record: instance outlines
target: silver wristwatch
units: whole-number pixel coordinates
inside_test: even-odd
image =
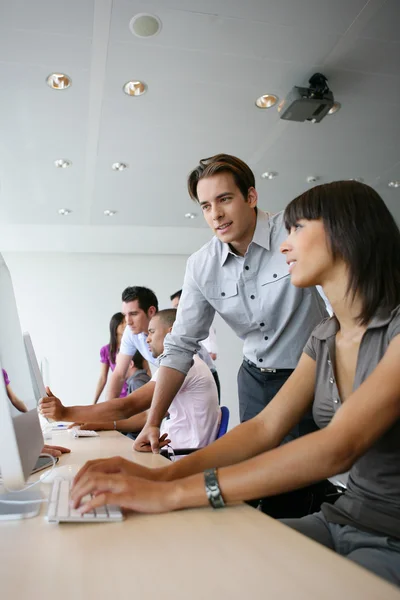
[[[204,471],[204,479],[206,492],[210,505],[215,509],[224,507],[225,503],[222,496],[218,481],[217,474],[217,469],[213,468]]]

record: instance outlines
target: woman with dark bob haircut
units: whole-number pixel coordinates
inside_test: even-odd
[[[333,308],[334,316],[323,321],[313,332],[294,372],[269,405],[258,416],[240,425],[209,446],[164,468],[147,469],[118,457],[89,463],[77,476],[72,493],[75,507],[88,492],[103,492],[81,507],[82,513],[105,502],[144,512],[161,512],[210,504],[216,508],[240,501],[284,493],[349,470],[347,489],[334,504],[323,504],[320,512],[298,519],[284,520],[286,524],[394,583],[400,584],[400,232],[382,199],[372,188],[358,182],[341,181],[313,188],[291,202],[284,213],[288,236],[280,250],[285,254],[292,283],[300,287],[321,285]],[[311,406],[319,430],[281,446],[281,442]]]

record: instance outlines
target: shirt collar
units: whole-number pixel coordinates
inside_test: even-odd
[[[335,316],[333,316],[322,321],[313,332],[313,336],[320,340],[326,340],[330,337],[335,336],[339,329],[340,328],[339,323]],[[384,311],[380,311],[372,318],[366,329],[367,330],[379,328],[389,324],[392,318],[394,310],[390,312]]]
[[[257,208],[257,216],[256,227],[254,233],[253,238],[250,244],[254,243],[258,245],[267,250],[271,249],[270,248],[270,232],[269,215],[263,211]],[[222,267],[230,254],[234,254],[230,248],[228,243],[219,242],[222,244],[222,249],[220,261]]]

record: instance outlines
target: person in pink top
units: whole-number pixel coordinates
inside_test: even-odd
[[[93,404],[97,403],[103,391],[107,381],[109,370],[114,371],[116,364],[116,358],[119,351],[122,337],[126,325],[125,316],[119,312],[112,316],[109,327],[110,331],[110,339],[109,343],[100,349],[101,373],[97,385]],[[124,383],[119,397],[125,397],[127,394],[127,384]]]

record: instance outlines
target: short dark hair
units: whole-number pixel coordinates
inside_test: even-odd
[[[236,184],[246,201],[247,200],[249,187],[255,188],[255,176],[249,166],[240,159],[234,156],[226,154],[218,154],[209,158],[201,159],[199,165],[188,175],[188,191],[191,198],[195,201],[200,202],[197,193],[197,187],[198,183],[201,179],[210,177],[219,173],[231,173],[234,178]]]
[[[182,294],[182,289],[180,289],[170,296],[170,301],[172,302],[175,298],[179,298],[179,300]]]
[[[145,360],[141,353],[138,351],[136,351],[132,358],[134,365],[137,369],[142,370],[144,367],[144,360]]]
[[[158,312],[156,316],[168,327],[172,327],[176,319],[177,310],[174,308],[167,308],[169,309],[164,309]]]
[[[137,300],[140,308],[147,313],[151,306],[156,307],[156,313],[158,310],[158,301],[156,296],[153,291],[148,288],[139,286],[132,286],[125,289],[122,294],[122,301],[128,303]]]
[[[284,214],[285,225],[288,231],[301,219],[312,220],[322,220],[329,242],[333,258],[341,257],[349,267],[349,279],[347,291],[353,298],[359,293],[363,307],[358,317],[360,324],[366,325],[379,310],[392,311],[400,302],[400,231],[393,217],[377,192],[367,185],[356,181],[338,181],[312,188],[293,200],[287,207]]]

